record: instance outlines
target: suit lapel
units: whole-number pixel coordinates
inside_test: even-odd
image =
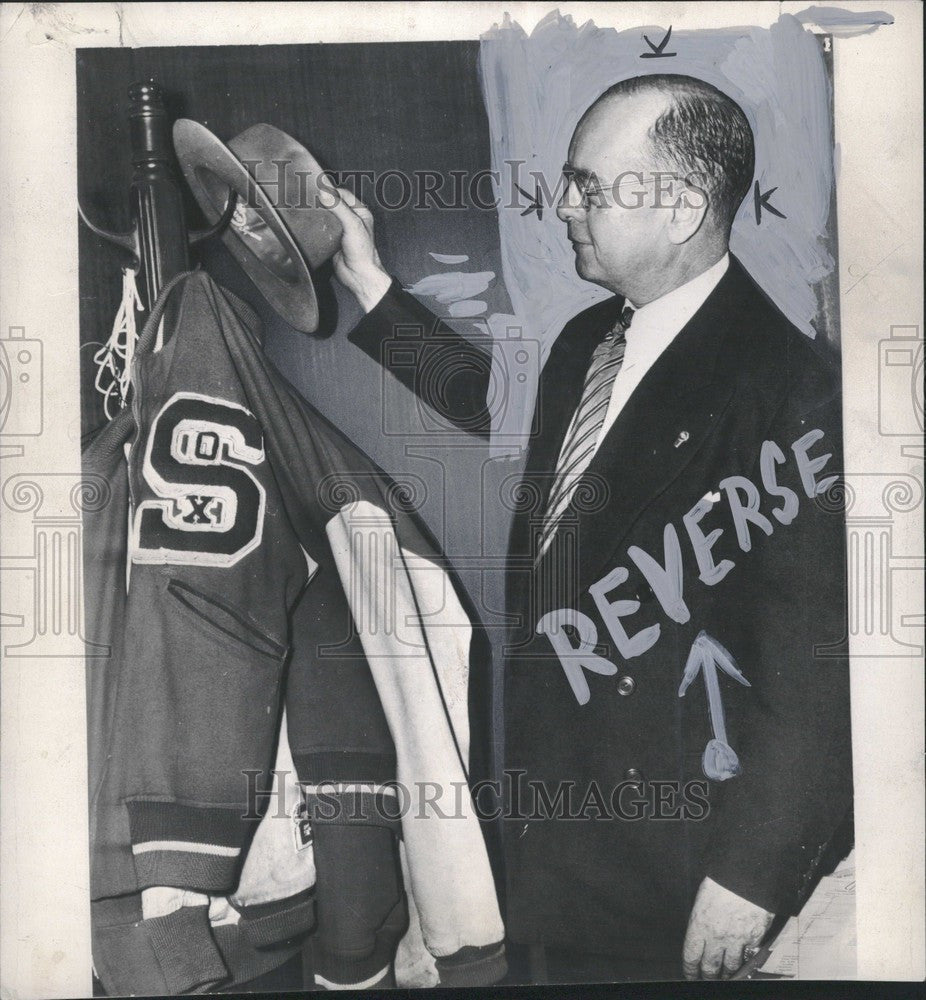
[[[674,387],[675,395],[668,395],[652,386],[635,393],[605,439],[586,473],[587,478],[598,476],[606,483],[606,502],[588,511],[577,511],[579,580],[593,581],[605,565],[647,507],[681,475],[726,408],[733,394],[733,385],[712,382],[686,392],[679,386]],[[593,486],[588,495],[595,495]]]

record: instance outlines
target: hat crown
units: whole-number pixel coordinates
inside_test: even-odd
[[[283,131],[264,122],[253,125],[225,144],[199,122],[181,118],[174,125],[174,140],[177,157],[188,183],[210,224],[218,219],[227,203],[229,189],[235,192],[238,202],[233,219],[221,238],[273,308],[295,329],[310,333],[318,327],[318,304],[309,269],[318,267],[334,255],[340,244],[342,228],[337,218],[320,204],[318,181],[324,170],[303,145]]]

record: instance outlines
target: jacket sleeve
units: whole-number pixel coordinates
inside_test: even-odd
[[[743,771],[720,786],[706,873],[723,886],[773,913],[797,913],[810,893],[827,847],[852,804],[844,505],[837,475],[842,473],[841,404],[830,380],[816,380],[811,406],[792,398],[785,401],[767,436],[781,449],[781,461],[766,461],[766,480],[772,467],[779,488],[792,491],[763,501],[761,509],[773,532],[769,535],[750,523],[753,551],[743,559],[757,562],[748,574],[736,575],[736,597],[726,602],[725,621],[715,626],[736,643],[735,658],[752,688],[738,687],[736,750]],[[759,462],[751,477],[756,484],[764,482]],[[794,516],[784,525],[778,516]]]
[[[462,429],[480,437],[488,438],[491,425],[491,415],[486,404],[492,367],[491,347],[478,345],[454,331],[394,281],[378,304],[360,322],[349,335],[349,340],[375,360],[443,418]]]
[[[394,806],[395,750],[369,669],[353,630],[350,608],[333,566],[324,562],[293,614],[293,656],[286,696],[293,760],[305,793],[316,867],[315,895],[317,927],[312,937],[312,961],[315,986],[327,989],[386,987],[392,984],[392,960],[407,923],[405,898],[397,863],[399,823]]]

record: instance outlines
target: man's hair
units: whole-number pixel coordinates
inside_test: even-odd
[[[595,103],[611,98],[649,92],[665,93],[670,100],[667,108],[650,128],[649,138],[657,160],[668,168],[677,170],[684,176],[692,176],[694,186],[705,190],[720,225],[728,234],[738,208],[752,185],[755,163],[754,140],[752,130],[741,107],[727,95],[708,83],[685,75],[653,74],[626,79],[610,87]]]

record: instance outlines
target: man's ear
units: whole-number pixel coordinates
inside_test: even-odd
[[[709,209],[709,201],[707,193],[703,190],[683,183],[678,191],[676,200],[672,207],[667,229],[668,238],[674,245],[682,245],[695,235],[703,224]]]

